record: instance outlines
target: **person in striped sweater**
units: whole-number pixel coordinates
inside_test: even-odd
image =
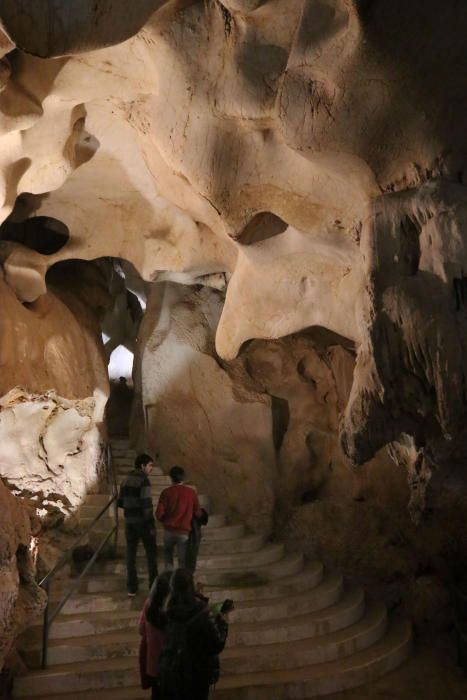
[[[136,457],[134,468],[123,481],[120,488],[117,505],[124,510],[125,532],[127,548],[127,581],[128,597],[134,597],[138,590],[138,579],[136,565],[136,557],[138,544],[141,540],[145,549],[147,561],[149,584],[149,589],[157,575],[157,562],[156,533],[150,482],[148,478],[154,466],[152,457],[146,454],[141,454]]]

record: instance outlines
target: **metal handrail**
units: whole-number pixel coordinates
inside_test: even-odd
[[[91,523],[72,544],[68,551],[63,554],[55,565],[38,584],[45,589],[47,596],[47,601],[44,609],[42,643],[41,666],[44,670],[47,666],[48,642],[49,630],[54,620],[71,596],[78,588],[81,581],[94,564],[100,553],[112,536],[114,536],[114,554],[117,550],[119,525],[117,499],[117,484],[115,475],[112,465],[112,454],[110,445],[106,445],[102,451],[101,462],[105,457],[106,463],[107,478],[113,494],[111,498]],[[61,598],[53,611],[49,616],[50,584],[53,577],[68,561],[70,552],[86,537],[113,503],[115,507],[115,524],[111,530],[101,542],[93,555],[67,592]]]

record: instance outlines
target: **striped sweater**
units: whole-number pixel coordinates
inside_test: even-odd
[[[125,524],[149,524],[154,525],[154,516],[150,482],[146,474],[140,468],[136,468],[130,472],[121,485],[117,502],[117,506],[124,509]]]

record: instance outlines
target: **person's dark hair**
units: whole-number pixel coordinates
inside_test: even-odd
[[[150,455],[143,453],[137,456],[135,460],[134,466],[139,469],[151,462],[153,462],[153,458]]]
[[[159,629],[164,629],[166,621],[166,618],[164,610],[164,605],[169,592],[169,585],[172,573],[171,571],[165,571],[158,576],[155,583],[151,589],[149,599],[149,604],[146,613],[146,618],[151,624]]]
[[[166,599],[165,610],[168,614],[175,609],[188,608],[192,606],[196,596],[195,586],[192,572],[187,569],[178,568],[171,574],[169,586],[169,594]]]
[[[169,475],[172,481],[173,482],[178,484],[184,481],[185,477],[185,472],[183,468],[179,466],[174,466],[169,470]]]

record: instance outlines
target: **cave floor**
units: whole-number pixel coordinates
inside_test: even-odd
[[[361,687],[326,696],[327,700],[467,700],[467,677],[456,664],[456,654],[454,633],[420,638],[415,641],[412,656],[400,668],[378,680],[370,683],[366,688]]]

